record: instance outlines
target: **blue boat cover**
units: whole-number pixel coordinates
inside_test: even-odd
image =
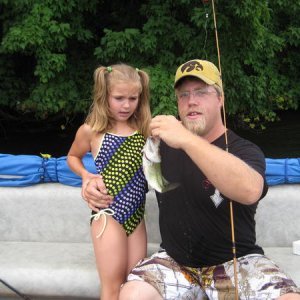
[[[18,186],[22,187],[40,183],[55,182],[59,182],[66,185],[77,186],[81,186],[82,181],[80,177],[71,171],[67,164],[66,156],[58,158],[46,158],[34,155],[20,155],[0,154],[0,186]],[[83,163],[88,171],[92,173],[96,173],[95,165],[91,153],[88,153],[83,159]]]
[[[0,154],[0,186],[16,186],[23,187],[39,183],[58,182],[67,185],[80,187],[82,182],[80,177],[73,173],[68,166],[66,160],[66,156],[58,158],[45,158],[41,156],[31,155],[20,155]],[[300,183],[300,158],[296,158],[274,159],[266,158],[266,177],[268,185],[272,186],[272,185],[296,183]],[[88,153],[83,159],[83,163],[89,172],[96,174],[96,168],[91,153]]]
[[[294,158],[274,159],[266,158],[266,177],[268,185],[272,186],[273,185],[283,184],[298,183],[300,182],[300,158]]]

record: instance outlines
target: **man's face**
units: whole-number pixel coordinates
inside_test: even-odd
[[[221,119],[220,111],[222,103],[222,98],[218,94],[214,87],[206,84],[202,81],[197,79],[188,79],[183,82],[176,90],[178,105],[178,110],[180,118],[184,126],[195,134],[203,136],[210,134],[210,131],[214,129],[214,127],[220,125]]]

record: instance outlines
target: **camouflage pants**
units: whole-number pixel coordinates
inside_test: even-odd
[[[128,277],[128,281],[137,280],[144,281],[155,287],[163,299],[174,300],[202,300],[206,299],[223,300],[235,299],[234,276],[234,271],[233,260],[220,265],[202,268],[193,268],[181,266],[177,263],[163,250],[162,250],[143,260],[132,270]],[[291,292],[300,293],[300,289],[296,287],[295,283],[288,276],[282,272],[276,264],[263,255],[257,254],[253,254],[237,259],[237,274],[239,299],[256,300],[275,299],[281,295]]]

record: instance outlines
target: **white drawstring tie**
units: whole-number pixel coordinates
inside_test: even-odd
[[[114,211],[112,209],[108,208],[100,210],[98,213],[92,215],[91,218],[92,218],[97,221],[98,220],[102,217],[100,216],[104,216],[104,224],[101,231],[96,237],[97,238],[99,238],[103,233],[105,229],[107,221],[107,215],[111,216],[114,215]]]

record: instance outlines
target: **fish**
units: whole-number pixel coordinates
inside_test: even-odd
[[[142,151],[143,155],[142,156],[142,161],[143,169],[148,185],[149,189],[153,189],[159,193],[163,193],[174,189],[180,185],[177,183],[171,183],[163,177],[161,169],[161,157],[159,151],[160,143],[160,139],[151,136],[147,138],[147,139]]]

